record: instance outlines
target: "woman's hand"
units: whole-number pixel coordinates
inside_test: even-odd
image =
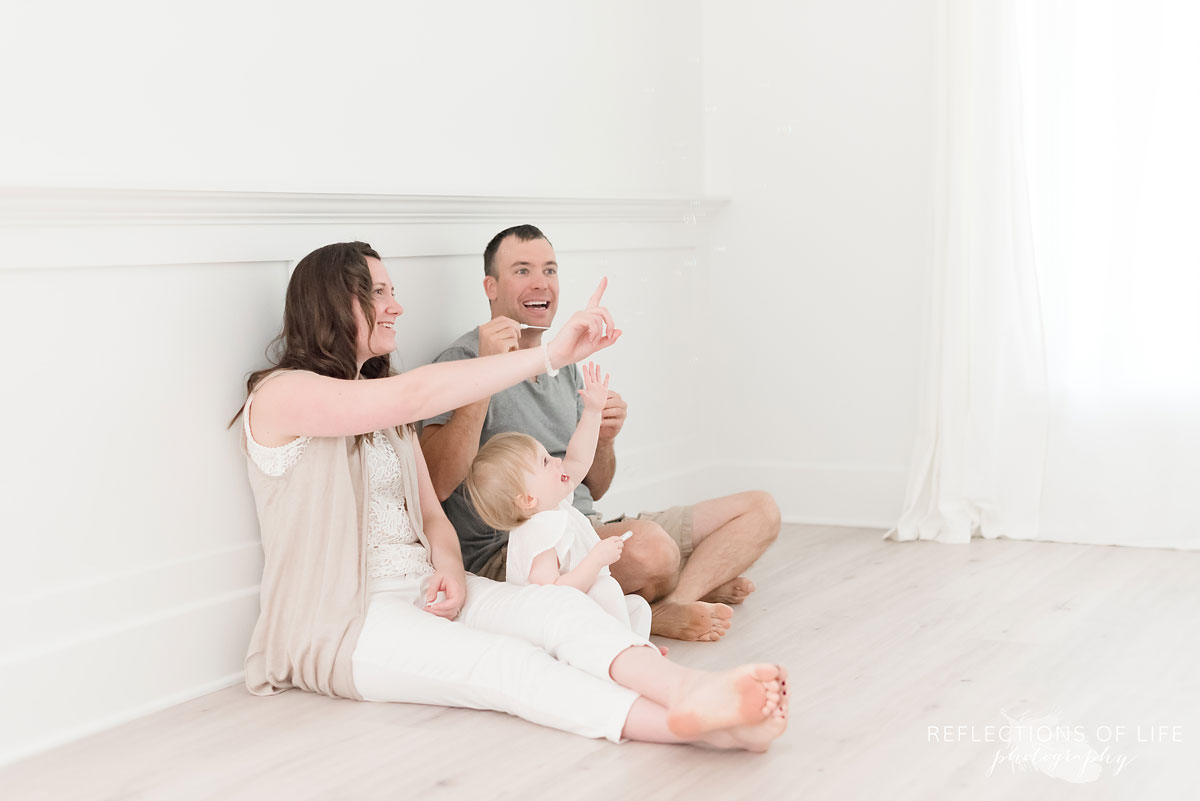
[[[578,391],[583,399],[584,410],[602,412],[605,407],[608,397],[608,386],[610,378],[609,374],[605,374],[602,383],[600,379],[600,367],[591,361],[582,369],[584,388]]]
[[[461,571],[438,570],[433,575],[430,580],[426,598],[425,610],[437,616],[452,620],[457,618],[466,600],[466,589],[465,574]],[[438,602],[437,597],[440,592],[444,593],[444,600]]]
[[[599,304],[607,285],[607,278],[603,278],[583,311],[577,312],[570,317],[566,325],[547,346],[552,365],[556,368],[581,361],[597,351],[615,343],[621,334],[620,330],[616,329],[610,312]]]

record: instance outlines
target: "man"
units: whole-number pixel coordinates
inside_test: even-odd
[[[608,490],[616,468],[614,444],[626,417],[627,405],[617,392],[609,390],[593,466],[576,491],[573,504],[592,520],[601,538],[633,531],[620,560],[609,568],[626,594],[640,594],[653,604],[652,633],[683,640],[716,641],[730,629],[732,605],[743,602],[755,586],[741,573],[756,561],[778,534],[780,520],[777,505],[766,492],[747,492],[602,524],[592,504]],[[467,569],[479,575],[504,581],[508,534],[490,529],[476,516],[461,484],[480,445],[498,432],[519,431],[537,438],[550,453],[561,458],[582,411],[577,390],[582,385],[577,369],[570,365],[553,377],[542,375],[473,404],[425,421],[420,440],[436,492],[459,536]],[[484,287],[491,309],[491,320],[459,338],[434,361],[464,359],[541,346],[543,331],[552,325],[558,302],[558,266],[552,245],[537,227],[525,225],[504,230],[495,236],[484,251]]]

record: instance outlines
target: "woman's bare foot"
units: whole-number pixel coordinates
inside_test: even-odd
[[[745,576],[739,576],[721,585],[700,600],[712,603],[721,603],[735,605],[743,603],[746,599],[756,588],[753,582]]]
[[[770,664],[750,664],[721,673],[694,673],[677,688],[668,707],[667,727],[676,735],[686,739],[695,739],[718,730],[759,724],[772,715],[782,702],[781,667]]]
[[[732,609],[724,603],[708,603],[700,601],[688,603],[680,603],[665,601],[652,606],[651,634],[687,641],[714,642],[726,634],[731,625]]]
[[[780,704],[767,719],[756,724],[717,730],[701,736],[698,742],[722,749],[739,749],[762,753],[767,751],[771,743],[786,731],[788,719],[788,712],[786,704]]]

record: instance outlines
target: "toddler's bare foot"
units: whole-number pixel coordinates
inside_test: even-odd
[[[700,601],[685,603],[679,603],[666,601],[653,606],[651,633],[670,638],[689,641],[714,642],[726,634],[731,625],[732,609],[724,603],[708,603]]]
[[[722,673],[695,673],[677,688],[668,707],[667,726],[675,734],[686,739],[695,739],[717,730],[759,724],[772,715],[780,705],[782,700],[781,673],[779,666],[770,664],[750,664]]]
[[[721,729],[702,736],[699,741],[717,748],[728,749],[739,749],[762,753],[767,751],[772,741],[783,734],[787,727],[788,713],[786,704],[780,704],[767,719],[757,724]]]
[[[712,603],[722,603],[734,605],[741,604],[756,588],[753,582],[747,577],[739,576],[719,586],[701,600]]]

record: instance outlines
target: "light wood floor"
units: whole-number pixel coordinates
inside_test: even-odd
[[[1200,553],[979,540],[968,546],[882,542],[878,531],[789,525],[752,575],[760,589],[735,615],[733,632],[720,644],[668,644],[683,664],[715,668],[753,660],[783,661],[791,670],[791,728],[767,755],[713,752],[689,747],[604,743],[561,734],[498,713],[338,701],[297,692],[259,699],[233,687],[0,770],[0,799],[69,799],[256,799],[596,799],[972,799],[1181,799],[1198,797],[1196,765],[1200,742]],[[1002,726],[1005,714],[1058,718],[1059,726],[1080,727],[1092,746],[1132,760],[1115,776],[1112,762],[1093,783],[1073,783],[1033,769],[989,768],[1005,743],[987,741],[987,726]],[[953,742],[930,742],[929,727],[948,727],[968,727]],[[1162,726],[1179,742],[1140,742]],[[1115,743],[1097,738],[1116,725],[1126,727]]]

